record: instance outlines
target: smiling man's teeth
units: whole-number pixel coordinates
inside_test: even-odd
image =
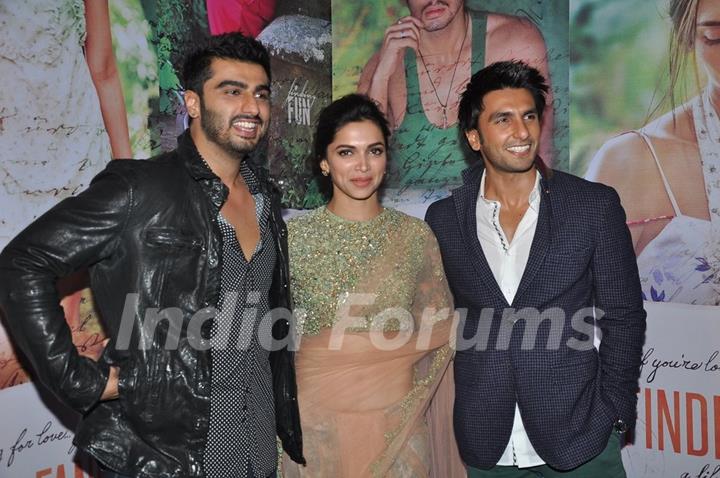
[[[240,127],[240,128],[249,129],[254,128],[256,127],[256,123],[252,122],[239,121],[234,123],[233,122],[233,126]]]
[[[508,147],[507,149],[512,152],[519,153],[526,152],[530,149],[530,145],[525,145],[523,146],[516,146]]]

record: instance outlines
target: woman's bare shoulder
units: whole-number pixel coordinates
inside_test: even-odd
[[[540,67],[542,73],[545,69],[547,52],[544,38],[536,25],[526,18],[512,15],[492,13],[488,15],[487,32],[486,64],[497,61],[515,59],[525,61],[536,67]]]
[[[650,149],[639,133],[635,132],[626,132],[613,137],[608,140],[602,145],[593,158],[588,169],[586,178],[590,180],[600,182],[614,186],[619,183],[626,182],[632,182],[640,175],[646,171],[648,165],[654,164]]]
[[[642,129],[651,139],[664,142],[696,143],[696,138],[692,110],[690,103],[686,103],[677,107],[673,110],[664,114],[646,125]]]

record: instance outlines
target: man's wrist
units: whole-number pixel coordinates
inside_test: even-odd
[[[613,431],[621,435],[627,432],[629,428],[628,424],[623,420],[621,419],[617,419],[613,425]]]

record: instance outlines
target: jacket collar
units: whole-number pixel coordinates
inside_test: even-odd
[[[190,130],[186,129],[183,133],[178,136],[178,152],[182,159],[190,174],[195,180],[210,179],[219,179],[212,171],[199,153],[190,134]]]
[[[457,188],[452,191],[453,197],[457,194],[466,194],[470,192],[465,186],[474,187],[479,194],[480,182],[482,178],[484,170],[484,160],[477,160],[476,162],[461,172],[463,185]],[[541,176],[540,183],[541,191],[548,193],[553,175],[553,170],[547,167],[540,156],[536,156],[534,163]],[[477,196],[473,199],[477,200]]]
[[[188,129],[178,136],[178,152],[189,173],[194,180],[219,180],[218,176],[214,174],[207,163],[202,157],[198,151],[190,134],[190,130]],[[257,186],[260,191],[264,193],[276,193],[278,189],[274,182],[270,179],[267,171],[263,168],[255,165],[253,155],[248,155],[243,161],[243,165],[250,170],[257,180]]]
[[[462,172],[463,185],[452,191],[452,197],[464,242],[468,246],[470,253],[470,259],[479,275],[491,292],[503,302],[506,303],[504,296],[491,271],[477,235],[477,228],[476,205],[480,190],[480,185],[484,169],[484,161],[479,161]],[[549,198],[550,188],[553,174],[551,169],[546,168],[538,155],[536,159],[536,166],[541,175],[540,184],[542,194],[540,202],[538,221],[527,264],[516,293],[514,303],[522,299],[522,295],[529,287],[535,275],[542,265],[549,246],[551,234],[552,210]]]

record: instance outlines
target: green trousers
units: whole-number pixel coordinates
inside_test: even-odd
[[[626,474],[622,463],[620,451],[621,450],[620,437],[617,433],[613,432],[605,449],[597,456],[586,463],[572,470],[566,471],[556,470],[546,465],[524,468],[519,468],[515,466],[495,466],[488,470],[483,470],[467,467],[467,478],[626,478]]]

